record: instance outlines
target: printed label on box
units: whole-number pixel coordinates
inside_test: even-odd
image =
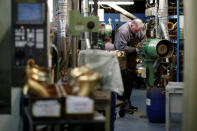
[[[44,100],[46,101],[42,100],[38,100],[40,101],[36,101],[33,105],[32,109],[32,113],[34,117],[57,117],[61,115],[60,113],[61,106],[57,100],[46,100],[48,101]]]
[[[85,114],[92,113],[93,111],[94,101],[91,99],[87,97],[72,96],[68,96],[66,100],[66,112],[69,114]]]

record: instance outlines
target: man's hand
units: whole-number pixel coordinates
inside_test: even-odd
[[[136,49],[137,47],[140,52],[142,49],[142,47],[143,43],[141,42],[137,44]]]

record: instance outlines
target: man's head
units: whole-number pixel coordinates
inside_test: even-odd
[[[143,20],[137,19],[135,19],[129,23],[131,31],[132,32],[134,33],[136,37],[140,42],[145,41],[146,37],[146,30],[144,25],[142,21]]]
[[[130,28],[133,33],[138,33],[140,31],[144,31],[145,29],[144,25],[142,21],[142,20],[139,19],[135,19],[131,21],[130,24]]]
[[[105,45],[107,42],[112,42],[112,39],[110,37],[106,36],[105,36],[103,40],[104,42]]]

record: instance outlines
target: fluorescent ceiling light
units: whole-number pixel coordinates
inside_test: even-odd
[[[106,1],[102,0],[104,1],[98,1],[98,4],[107,4],[105,5],[110,4],[124,5],[133,5],[134,3],[134,1],[133,0],[129,0],[125,1],[124,0],[114,1],[104,0]],[[89,1],[89,4],[94,4],[94,2],[93,1]]]

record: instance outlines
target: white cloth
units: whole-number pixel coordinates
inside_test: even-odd
[[[118,60],[114,53],[112,53],[102,50],[83,50],[79,52],[78,63],[79,66],[84,65],[88,66],[89,67],[93,70],[98,70],[101,76],[101,80],[103,85],[103,89],[108,90],[114,91],[120,95],[122,95],[124,90],[121,74]]]

